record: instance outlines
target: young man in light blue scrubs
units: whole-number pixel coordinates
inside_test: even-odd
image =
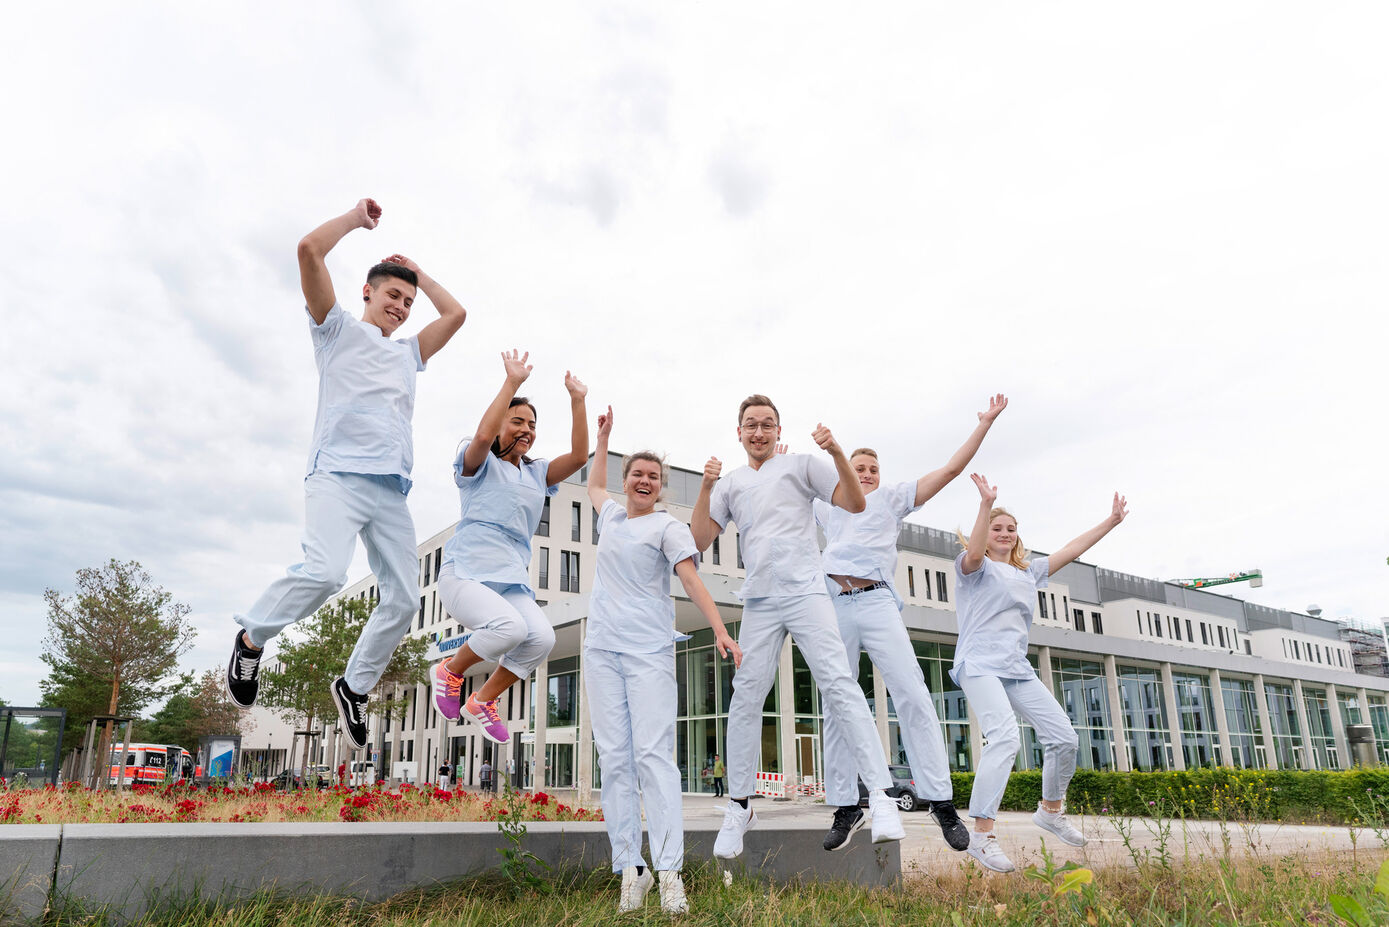
[[[366,745],[366,698],[381,676],[417,609],[416,537],[406,500],[411,485],[413,412],[416,375],[462,326],[466,314],[459,302],[412,261],[396,253],[370,269],[362,291],[364,310],[360,320],[346,313],[338,302],[324,258],[351,230],[376,228],[382,209],[373,199],[363,199],[351,210],[322,224],[298,243],[298,263],[320,381],[316,419],[306,471],[304,558],[264,592],[247,613],[235,617],[244,630],[236,635],[227,675],[228,694],[240,708],[252,707],[258,691],[258,669],[263,647],[285,627],[310,615],[345,584],[357,536],[362,537],[379,589],[379,600],[357,642],[344,673],[331,686],[344,732],[358,750]],[[394,341],[390,338],[409,318],[418,289],[423,291],[440,315],[415,336]]]
[[[892,583],[897,565],[897,542],[903,520],[963,472],[1008,401],[1000,393],[993,398],[968,439],[943,466],[913,481],[881,486],[877,452],[863,447],[850,454],[850,464],[866,496],[866,509],[857,515],[818,500],[813,503],[816,520],[825,533],[827,544],[822,556],[851,673],[857,671],[861,652],[866,652],[881,673],[897,712],[901,737],[916,786],[935,816],[950,847],[962,851],[968,848],[970,834],[957,815],[940,722],[901,615],[903,602]],[[841,849],[863,823],[853,759],[837,717],[827,714],[824,729],[826,803],[837,808],[823,845],[827,850]]]

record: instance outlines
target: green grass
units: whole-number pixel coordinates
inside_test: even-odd
[[[677,922],[683,925],[748,925],[752,927],[796,927],[800,925],[912,925],[918,927],[1081,925],[1328,925],[1344,923],[1331,912],[1331,896],[1353,899],[1375,923],[1389,923],[1389,903],[1372,889],[1384,855],[1361,852],[1354,864],[1346,853],[1311,857],[1255,858],[1172,867],[1155,865],[1117,867],[1096,872],[1088,884],[1072,870],[1038,870],[1006,876],[988,875],[965,861],[943,873],[910,873],[899,888],[870,890],[843,884],[769,885],[741,878],[727,886],[711,864],[687,869],[686,880],[692,911]],[[158,927],[396,927],[496,927],[554,925],[668,924],[654,889],[641,913],[617,915],[617,879],[606,872],[570,872],[546,880],[546,890],[528,889],[497,877],[465,880],[368,905],[324,897],[297,899],[260,895],[229,908],[219,905],[187,905],[138,922]],[[70,909],[49,914],[47,925],[102,925],[109,922],[101,913]],[[1068,876],[1077,883],[1074,891],[1057,893]]]

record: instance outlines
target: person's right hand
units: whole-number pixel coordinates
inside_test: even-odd
[[[705,488],[712,488],[721,476],[721,463],[717,457],[711,457],[705,464],[702,481]]]
[[[607,439],[612,429],[613,421],[613,415],[611,405],[609,405],[606,412],[599,415],[597,421],[597,440]]]
[[[373,230],[378,224],[382,214],[381,206],[372,198],[364,198],[356,204],[354,211],[360,227]]]
[[[505,368],[507,380],[518,386],[528,378],[533,368],[527,364],[528,352],[522,354],[517,350],[501,353]]]
[[[986,477],[977,473],[971,473],[970,477],[980,492],[981,497],[981,501],[991,507],[996,499],[998,494],[997,487],[989,484]]]

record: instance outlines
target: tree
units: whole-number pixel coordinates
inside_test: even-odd
[[[135,739],[155,743],[176,744],[195,754],[203,736],[240,734],[245,714],[230,701],[226,691],[224,673],[220,670],[207,670],[196,681],[191,673],[181,675],[176,691],[149,721],[138,724]]]
[[[41,684],[47,704],[68,708],[69,730],[80,730],[94,714],[135,716],[145,706],[167,694],[171,687],[165,684],[180,656],[190,648],[196,631],[186,617],[189,609],[156,584],[137,561],[120,562],[112,558],[103,568],[78,570],[76,594],[70,598],[51,588],[43,593],[48,606],[48,627],[42,658],[51,668],[50,676]]]
[[[280,644],[276,660],[279,667],[262,675],[259,699],[287,721],[305,730],[311,730],[337,715],[329,689],[332,681],[343,672],[354,646],[369,617],[372,604],[353,598],[330,603],[296,627],[296,639]],[[428,663],[425,658],[429,642],[424,638],[407,637],[397,647],[385,671],[371,694],[371,708],[375,713],[384,710],[389,703],[385,696],[401,686],[410,686],[427,681]]]

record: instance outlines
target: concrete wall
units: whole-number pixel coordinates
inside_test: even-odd
[[[509,845],[494,823],[249,823],[245,824],[72,824],[61,826],[7,826],[0,829],[0,873],[14,889],[6,899],[10,921],[38,919],[53,887],[54,904],[108,909],[122,918],[135,918],[164,905],[192,899],[230,902],[269,890],[296,895],[331,894],[375,901],[401,892],[495,869],[503,859],[497,851]],[[901,875],[900,852],[897,843],[876,846],[863,839],[832,855],[821,850],[822,825],[755,829],[746,834],[744,855],[731,868],[740,874],[771,880],[840,880],[875,886],[893,885]],[[609,868],[610,846],[602,823],[539,823],[530,823],[523,848],[554,867]],[[687,859],[694,861],[710,857],[716,828],[686,829]]]

